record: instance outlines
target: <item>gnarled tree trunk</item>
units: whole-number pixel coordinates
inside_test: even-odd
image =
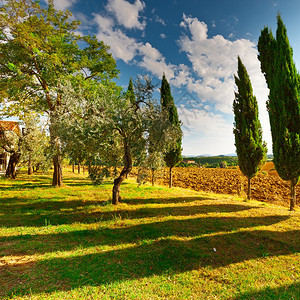
[[[121,201],[120,192],[120,187],[122,183],[128,174],[129,174],[132,169],[132,158],[129,146],[126,140],[124,142],[124,166],[119,176],[119,177],[114,180],[114,184],[112,192],[112,204],[116,205]]]
[[[16,179],[16,166],[20,159],[21,154],[16,152],[12,152],[10,158],[7,169],[6,170],[6,176],[13,178],[11,179]]]
[[[28,175],[31,175],[33,173],[33,169],[32,164],[31,155],[29,155],[28,166]]]
[[[62,178],[62,171],[61,156],[59,154],[55,154],[53,158],[53,168],[54,166],[53,177],[52,186],[62,186],[63,183]]]

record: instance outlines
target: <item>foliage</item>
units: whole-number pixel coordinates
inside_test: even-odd
[[[8,153],[15,151],[19,151],[19,149],[20,133],[19,135],[16,131],[10,130],[6,130],[0,127],[0,148]]]
[[[181,154],[182,150],[182,137],[181,124],[178,115],[176,106],[175,106],[173,98],[171,94],[170,86],[164,73],[163,75],[160,92],[161,92],[161,103],[162,107],[166,109],[168,113],[168,117],[172,125],[179,130],[181,134],[176,139],[176,143],[174,147],[169,149],[164,158],[166,164],[170,169],[169,174],[170,172],[169,186],[171,189],[172,185],[172,168],[176,166],[177,164],[181,162],[182,158]]]
[[[2,150],[0,153],[3,152],[9,155],[9,160],[8,165],[6,168],[6,176],[10,177],[13,179],[15,179],[17,175],[16,171],[16,167],[20,160],[21,152],[21,148],[22,138],[21,134],[18,129],[17,131],[13,130],[6,130],[6,128],[2,128],[0,125],[0,149]]]
[[[21,151],[21,164],[28,166],[28,172],[31,173],[33,168],[40,169],[44,171],[49,170],[51,162],[49,155],[49,136],[46,135],[45,127],[41,129],[41,121],[39,116],[33,112],[29,114],[24,114],[19,118],[22,120],[21,124],[23,124],[22,134]]]
[[[223,156],[211,156],[191,157],[184,157],[183,161],[180,164],[180,166],[184,166],[184,163],[188,161],[195,161],[195,163],[199,166],[210,168],[217,168],[221,162],[226,161],[227,166],[236,166],[238,165],[236,156],[225,156],[221,155]]]
[[[76,147],[81,147],[86,154],[90,163],[91,179],[98,182],[110,174],[109,169],[119,167],[123,167],[116,180],[115,185],[118,189],[118,194],[120,185],[126,176],[131,171],[133,164],[140,165],[146,160],[150,144],[153,151],[158,152],[164,152],[173,141],[173,137],[177,135],[176,131],[171,125],[165,113],[152,97],[153,87],[149,78],[145,77],[145,83],[143,86],[141,78],[138,83],[142,87],[144,92],[138,91],[135,104],[130,99],[115,86],[109,86],[83,80],[79,82],[65,82],[62,84],[65,106],[61,107],[65,113],[59,112],[59,120],[57,130],[59,130],[65,148],[73,149],[75,141],[78,145]],[[94,168],[93,165],[99,165],[100,162],[101,168]]]
[[[219,163],[219,167],[222,168],[226,169],[227,168],[227,164],[226,161],[223,161]]]
[[[136,99],[134,91],[133,83],[131,77],[130,79],[126,95],[126,98],[127,96],[130,100],[130,102],[134,104],[136,100]]]
[[[170,121],[173,125],[173,126],[177,128],[181,131],[179,118],[176,106],[175,106],[173,98],[171,94],[170,86],[166,78],[165,74],[163,74],[163,76],[161,86],[161,104],[168,112],[168,116]],[[166,165],[171,168],[177,165],[182,159],[181,153],[182,149],[181,146],[182,140],[182,136],[181,136],[177,138],[175,147],[166,153],[165,158]]]
[[[83,76],[87,80],[106,82],[117,75],[116,64],[112,56],[108,52],[109,48],[101,41],[97,40],[95,36],[81,36],[74,34],[80,22],[71,18],[71,13],[55,10],[53,0],[49,0],[46,8],[41,7],[37,1],[29,0],[20,1],[16,0],[7,0],[0,8],[0,77],[0,94],[5,93],[8,104],[4,108],[6,115],[18,116],[20,112],[30,110],[48,114],[50,121],[50,133],[54,167],[53,185],[61,185],[62,181],[61,172],[61,152],[59,138],[52,125],[57,122],[57,110],[62,104],[62,99],[66,99],[61,95],[63,90],[58,88],[62,78],[66,76]]]
[[[235,94],[235,98],[233,104],[233,109],[235,118],[234,129],[236,151],[238,156],[238,161],[239,167],[242,172],[248,179],[248,199],[250,199],[250,181],[258,172],[266,161],[266,156],[267,150],[266,145],[262,140],[262,130],[258,115],[258,107],[256,98],[253,94],[251,82],[247,71],[239,56],[238,58],[238,76],[235,76],[235,80],[238,90]]]
[[[291,209],[292,211],[296,201],[295,188],[300,176],[300,100],[299,76],[292,58],[293,52],[288,40],[287,31],[279,14],[277,17],[277,29],[275,38],[270,30],[266,26],[261,32],[258,44],[259,55],[259,59],[261,63],[261,69],[264,74],[269,90],[269,99],[267,103],[271,128],[273,147],[274,163],[277,171],[281,178],[291,182]]]

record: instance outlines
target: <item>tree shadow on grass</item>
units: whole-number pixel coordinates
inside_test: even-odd
[[[0,184],[0,189],[2,189],[6,191],[17,191],[29,189],[37,189],[51,188],[52,186],[52,181],[50,177],[46,175],[38,175],[34,177],[32,176],[24,176],[24,175],[21,177],[16,179],[15,181],[10,179],[5,178],[5,184]],[[67,177],[69,178],[63,180],[63,184],[66,186],[88,186],[93,185],[91,181],[87,178],[75,177]],[[104,182],[103,185],[110,184],[112,183]]]
[[[300,245],[298,241],[300,237],[300,231],[277,232],[261,230],[263,231],[246,231],[230,233],[222,233],[215,235],[198,237],[194,239],[185,241],[169,237],[152,242],[148,241],[121,247],[117,250],[106,251],[99,249],[97,253],[59,258],[51,258],[40,261],[34,265],[23,263],[13,266],[1,266],[1,273],[0,284],[2,288],[2,295],[9,295],[13,292],[18,295],[33,294],[42,292],[65,291],[88,285],[95,286],[165,274],[170,276],[180,273],[207,267],[217,268],[254,259],[264,259],[264,255],[267,250],[269,257],[292,254],[300,252]],[[265,295],[262,291],[248,295],[258,296]],[[268,297],[268,290],[264,292]],[[236,298],[240,300],[249,298]]]
[[[47,219],[51,225],[57,225],[77,223],[92,223],[102,221],[106,221],[114,219],[132,219],[153,218],[163,216],[184,216],[213,213],[225,213],[236,212],[251,209],[255,207],[239,204],[217,204],[206,205],[208,204],[198,205],[199,204],[184,206],[172,206],[183,198],[176,198],[164,199],[163,204],[171,204],[167,207],[145,207],[133,209],[127,209],[113,210],[101,208],[100,204],[108,202],[103,201],[87,200],[89,201],[81,200],[63,201],[64,196],[58,197],[52,197],[51,200],[46,200],[30,202],[18,202],[16,198],[10,198],[4,203],[0,203],[0,227],[17,227],[21,226],[40,227],[45,225],[45,219]],[[198,197],[186,198],[186,202],[198,201]]]
[[[235,300],[272,300],[276,299],[287,300],[296,300],[300,298],[300,282],[289,285],[286,285],[276,288],[267,287],[267,288],[256,291],[251,292],[242,294],[232,299]]]
[[[159,198],[154,198],[156,197],[143,199],[142,198],[126,199],[122,200],[122,203],[125,203],[131,205],[135,205],[154,204],[158,204],[175,203],[173,204],[182,203],[186,203],[198,201],[216,200],[215,198],[203,196],[196,196],[194,197],[179,197]]]
[[[36,235],[23,235],[0,237],[0,256],[21,255],[25,253],[29,255],[60,251],[70,251],[80,247],[109,246],[116,246],[121,244],[136,243],[140,243],[144,241],[153,240],[175,236],[181,238],[193,238],[202,235],[207,235],[220,232],[228,233],[236,231],[242,228],[246,229],[249,228],[272,225],[287,219],[289,217],[281,216],[251,217],[227,217],[204,217],[192,218],[181,220],[176,219],[164,221],[157,221],[149,223],[129,226],[123,225],[125,227],[115,228],[105,228],[80,230],[68,232],[59,232],[54,234]],[[118,222],[118,226],[122,225],[122,220]]]
[[[26,183],[22,184],[18,183],[19,184],[8,186],[10,185],[0,185],[0,189],[4,191],[19,191],[35,189],[48,189],[52,187],[51,183],[37,183],[39,184],[33,183]]]
[[[92,186],[93,184],[91,180],[87,177],[83,178],[81,177],[68,177],[68,178],[63,180],[63,184],[69,186]],[[102,185],[106,185],[111,184],[110,182],[103,182]]]

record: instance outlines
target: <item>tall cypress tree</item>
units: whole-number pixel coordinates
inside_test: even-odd
[[[130,100],[131,103],[134,104],[136,99],[133,86],[132,80],[130,77],[130,79],[126,95]]]
[[[236,151],[238,156],[239,167],[242,172],[248,179],[248,190],[247,197],[249,201],[251,198],[251,180],[257,173],[266,160],[267,149],[265,144],[262,140],[262,130],[258,115],[258,107],[256,98],[253,94],[251,82],[247,71],[239,56],[238,59],[238,76],[235,76],[235,82],[239,90],[235,94],[235,99],[233,103],[233,109],[235,117],[234,131]]]
[[[176,106],[175,106],[173,98],[171,94],[170,86],[166,78],[165,74],[163,74],[162,82],[161,87],[161,106],[167,109],[170,122],[181,131],[180,123]],[[172,149],[165,155],[164,159],[166,163],[167,167],[169,167],[169,186],[171,189],[172,185],[172,171],[173,167],[177,165],[182,159],[181,153],[182,149],[181,147],[182,143],[182,135],[178,138],[176,142],[176,146]]]
[[[286,29],[279,14],[277,17],[277,24],[276,39],[268,28],[262,29],[258,44],[259,58],[261,65],[261,69],[265,76],[269,91],[269,98],[267,104],[269,115],[272,136],[274,163],[279,176],[284,180],[290,181],[291,193],[290,206],[290,210],[294,210],[296,203],[296,192],[295,187],[299,180],[300,174],[300,88],[299,83],[300,79],[293,61],[293,52],[291,47],[290,47]]]

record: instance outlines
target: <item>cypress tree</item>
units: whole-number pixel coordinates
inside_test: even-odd
[[[129,98],[131,103],[134,104],[136,99],[133,86],[132,80],[130,77],[130,79],[126,95],[127,97],[128,98]]]
[[[262,29],[258,44],[259,58],[261,65],[261,69],[264,74],[269,90],[269,98],[267,104],[269,115],[272,136],[274,161],[275,167],[280,177],[284,180],[290,181],[291,192],[290,205],[290,210],[294,210],[296,203],[296,192],[295,187],[299,180],[300,174],[300,96],[299,77],[293,59],[293,51],[289,44],[286,28],[279,14],[277,17],[277,24],[276,39],[268,28]]]
[[[238,90],[235,94],[235,99],[233,103],[233,109],[235,117],[234,130],[236,151],[238,156],[239,167],[242,172],[248,179],[248,190],[247,197],[249,201],[251,198],[251,180],[257,173],[266,160],[267,149],[265,144],[262,140],[262,130],[258,115],[258,107],[256,98],[253,94],[251,82],[247,71],[239,56],[238,58],[238,76],[235,76],[235,80]]]
[[[164,73],[163,75],[161,86],[161,105],[167,110],[170,122],[181,131],[180,123],[176,106],[175,106],[173,98],[171,94],[170,86]],[[182,149],[181,147],[182,143],[182,135],[177,139],[175,147],[165,154],[164,160],[165,160],[167,167],[169,167],[169,187],[172,188],[172,171],[173,167],[177,165],[182,159],[181,153]]]

